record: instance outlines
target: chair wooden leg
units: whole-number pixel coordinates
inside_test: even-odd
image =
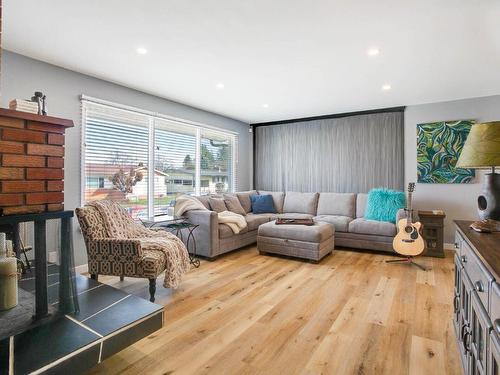
[[[96,281],[98,281],[98,274],[92,274],[90,275],[91,279],[92,279]]]
[[[124,281],[124,277],[122,274],[120,277],[120,281]]]
[[[156,279],[154,278],[150,279],[149,280],[149,285],[150,301],[153,302],[155,301],[156,283]]]

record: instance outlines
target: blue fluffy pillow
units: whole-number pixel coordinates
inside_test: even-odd
[[[383,188],[377,188],[369,191],[365,213],[365,219],[395,223],[397,211],[406,206],[406,197],[404,192],[397,191]]]
[[[271,213],[275,213],[277,212],[274,205],[273,199],[271,195],[253,195],[249,198],[251,198],[251,205],[253,214]]]

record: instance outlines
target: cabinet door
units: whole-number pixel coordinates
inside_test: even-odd
[[[498,334],[494,330],[490,335],[489,350],[488,373],[488,375],[500,375],[500,342]]]
[[[475,359],[475,366],[479,374],[484,374],[486,373],[488,358],[489,335],[492,325],[485,309],[476,291],[471,292],[472,299],[471,304],[471,343],[470,348]]]
[[[471,308],[471,296],[473,289],[473,287],[466,273],[464,267],[460,271],[460,298],[459,303],[460,307],[458,327],[459,332],[457,336],[459,345],[460,354],[465,374],[472,373],[470,344],[471,340],[470,322]]]
[[[455,257],[454,293],[453,300],[454,318],[453,320],[455,331],[457,338],[460,338],[461,320],[461,302],[460,289],[461,291],[460,284],[460,275],[462,266],[461,265],[458,254],[456,254]]]

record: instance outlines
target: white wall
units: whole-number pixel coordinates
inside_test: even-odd
[[[66,136],[65,165],[65,208],[70,210],[80,206],[80,103],[79,96],[83,94],[168,115],[201,123],[212,125],[220,128],[238,132],[239,142],[239,160],[238,173],[239,189],[244,190],[251,188],[251,166],[252,138],[248,130],[248,124],[215,114],[154,96],[49,64],[7,51],[3,49],[2,54],[0,93],[1,97],[0,106],[8,108],[9,101],[14,98],[30,98],[34,91],[43,91],[47,96],[49,115],[72,119],[75,123],[75,127],[68,130]],[[75,263],[79,265],[87,262],[82,238],[76,221],[74,225]],[[48,236],[57,245],[57,230],[55,225],[50,225]]]
[[[405,113],[405,133],[404,137],[405,147],[405,186],[408,182],[417,180],[416,145],[416,125],[420,123],[447,120],[472,119],[481,122],[500,120],[500,95],[487,97],[412,106],[407,107]],[[484,171],[476,171],[476,178],[472,183],[466,184],[417,184],[414,196],[414,208],[427,210],[434,209],[442,209],[446,212],[445,227],[445,242],[454,243],[454,229],[453,220],[461,219],[474,220],[478,219],[476,200],[481,190]]]

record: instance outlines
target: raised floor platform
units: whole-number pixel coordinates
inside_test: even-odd
[[[78,314],[54,315],[21,332],[14,327],[11,336],[0,340],[0,374],[75,374],[82,373],[110,356],[159,329],[163,326],[163,307],[83,276],[79,275],[75,278],[80,310]],[[48,300],[51,306],[55,308],[58,303],[58,266],[50,265],[49,270]],[[33,293],[35,288],[34,279],[29,276],[18,282],[23,291]]]

